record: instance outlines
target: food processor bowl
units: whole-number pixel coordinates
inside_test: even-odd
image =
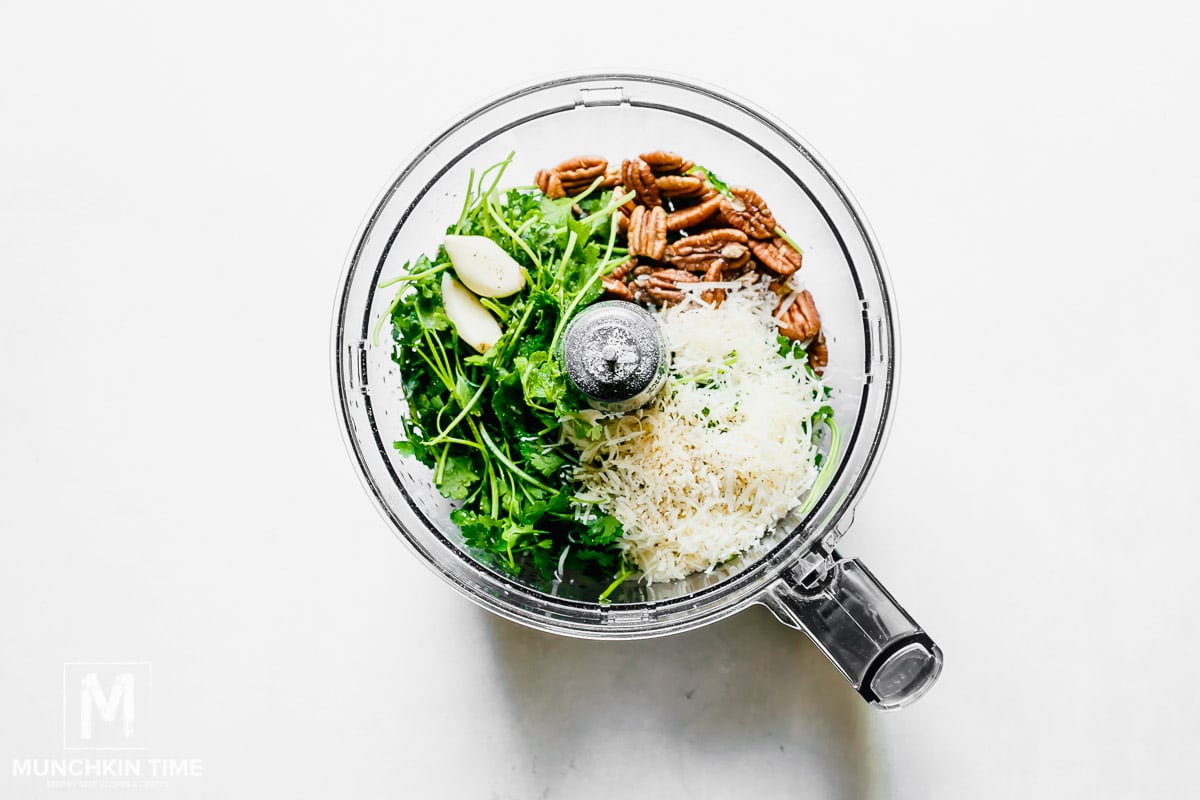
[[[332,367],[337,408],[349,449],[365,487],[396,534],[434,570],[473,601],[506,618],[543,631],[593,639],[636,639],[686,631],[721,619],[756,603],[766,605],[780,621],[806,632],[869,703],[891,709],[916,699],[933,684],[941,670],[942,652],[859,561],[842,557],[835,548],[853,521],[853,512],[882,450],[894,403],[898,358],[895,310],[881,253],[858,206],[814,150],[781,123],[749,103],[717,89],[660,75],[599,74],[552,79],[519,89],[476,108],[420,149],[389,182],[366,218],[350,252],[338,292],[332,334]],[[596,154],[614,160],[657,149],[676,151],[733,183],[751,186],[767,200],[776,217],[805,250],[802,278],[818,302],[830,357],[825,376],[842,439],[831,479],[752,550],[705,573],[666,583],[625,582],[604,602],[598,601],[603,587],[582,581],[516,578],[477,560],[448,516],[454,505],[436,492],[428,469],[395,451],[407,411],[389,336],[373,343],[373,333],[395,292],[376,288],[421,253],[433,253],[462,208],[469,174],[513,155],[503,185],[530,184],[536,171],[578,154]]]

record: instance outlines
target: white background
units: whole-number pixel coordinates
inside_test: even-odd
[[[1200,793],[1197,613],[1197,295],[1200,290],[1200,62],[1195,15],[1182,4],[1082,4],[806,5],[789,12],[762,4],[631,4],[459,5],[8,3],[0,11],[0,797],[107,796],[11,776],[11,758],[61,758],[63,661],[150,661],[154,666],[153,755],[203,759],[204,775],[130,797],[786,797],[832,798],[1183,797]],[[329,321],[341,264],[362,216],[394,167],[463,109],[544,74],[601,68],[664,69],[716,83],[767,108],[809,139],[846,181],[870,217],[890,264],[904,331],[900,405],[887,452],[843,549],[864,558],[946,650],[946,673],[930,696],[888,716],[866,709],[808,642],[757,609],[698,632],[652,642],[609,644],[550,638],[489,617],[445,586],[396,541],[359,487],[335,422],[327,362]]]

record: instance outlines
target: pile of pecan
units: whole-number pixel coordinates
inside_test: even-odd
[[[781,298],[774,312],[781,335],[797,341],[809,341],[807,358],[819,375],[828,363],[828,353],[815,302],[807,290],[793,297],[786,286],[788,278],[801,268],[802,255],[779,235],[782,231],[763,198],[750,188],[732,186],[725,195],[711,185],[704,172],[693,172],[694,163],[674,153],[661,150],[642,154],[611,170],[606,159],[593,156],[575,157],[536,174],[535,183],[548,198],[573,197],[599,181],[596,191],[611,189],[615,195],[636,194],[616,212],[619,236],[623,236],[630,258],[602,280],[607,297],[661,306],[684,300],[681,284],[730,281],[754,271],[759,274]],[[714,287],[702,290],[701,299],[715,306],[724,301],[725,289]]]

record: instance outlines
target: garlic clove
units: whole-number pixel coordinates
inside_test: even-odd
[[[487,352],[501,337],[503,332],[496,320],[473,293],[447,272],[443,272],[441,284],[443,306],[446,314],[459,336],[480,353]]]
[[[468,235],[446,235],[444,243],[445,248],[460,281],[477,295],[488,297],[508,297],[525,286],[525,276],[519,264],[495,242],[486,236]]]

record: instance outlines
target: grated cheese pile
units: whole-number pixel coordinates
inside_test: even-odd
[[[673,360],[667,386],[652,405],[623,415],[587,410],[580,415],[594,426],[591,437],[572,434],[570,439],[581,451],[581,464],[574,476],[580,485],[579,501],[595,503],[622,523],[625,533],[620,547],[638,566],[645,582],[670,581],[711,568],[754,545],[772,526],[798,505],[817,478],[811,418],[825,402],[821,380],[807,371],[803,360],[780,356],[772,312],[776,299],[763,282],[727,284],[727,299],[717,308],[699,300],[700,285],[691,286],[687,301],[657,312]]]

